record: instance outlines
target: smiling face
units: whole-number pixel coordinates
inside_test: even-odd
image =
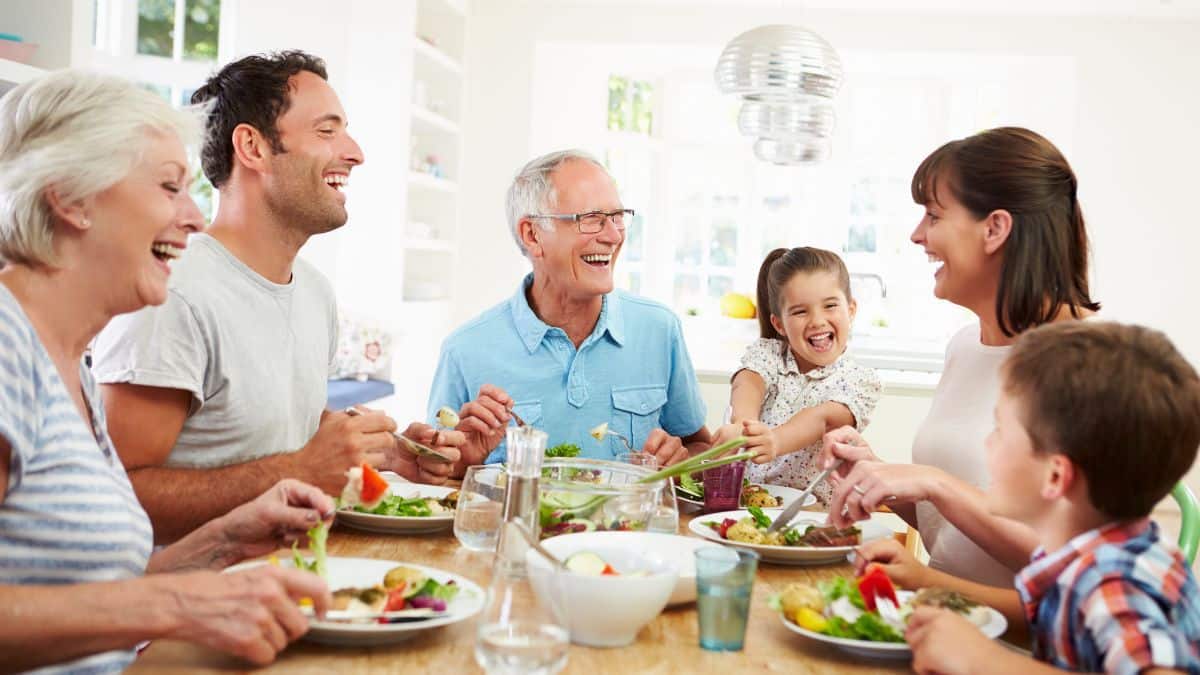
[[[1003,387],[994,410],[994,427],[985,442],[990,483],[987,493],[987,507],[991,513],[1035,526],[1048,509],[1043,494],[1053,455],[1047,452],[1037,452],[1033,441],[1021,417],[1022,405],[1021,400]]]
[[[954,196],[951,190],[944,180],[938,182],[937,199],[925,204],[925,213],[911,236],[911,241],[924,249],[931,263],[936,264],[934,296],[968,308],[975,308],[993,302],[1000,273],[1001,255],[988,255],[986,246],[987,220],[976,219]]]
[[[797,272],[780,288],[778,311],[771,314],[771,323],[779,333],[786,337],[798,366],[802,372],[829,365],[838,359],[845,350],[857,304],[852,300],[848,300],[835,273],[823,271]]]
[[[310,71],[302,71],[290,79],[289,108],[275,121],[283,152],[271,153],[269,168],[264,180],[267,204],[289,225],[309,235],[330,231],[344,225],[348,216],[345,205],[346,197],[342,190],[347,185],[351,169],[363,162],[362,150],[346,130],[346,115],[336,94],[325,80]]]
[[[133,311],[147,305],[160,305],[167,299],[167,281],[170,274],[169,262],[183,253],[189,234],[204,229],[203,217],[188,192],[189,178],[186,153],[178,137],[173,134],[147,132],[146,147],[139,162],[124,179],[92,198],[88,210],[90,226],[86,235],[91,241],[88,257],[103,268],[111,270],[119,297],[115,300],[120,312]]]
[[[521,224],[535,241],[527,247],[535,272],[566,296],[575,299],[590,299],[609,293],[614,287],[613,270],[625,237],[625,231],[607,219],[600,233],[581,234],[576,223],[559,219],[547,219],[542,223],[550,223],[552,229],[546,230],[541,225],[526,221]],[[588,161],[573,159],[559,165],[551,175],[557,200],[549,211],[558,214],[570,214],[597,211],[611,212],[623,208],[614,182],[602,168]]]

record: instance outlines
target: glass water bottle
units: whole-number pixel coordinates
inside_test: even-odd
[[[538,571],[538,579],[531,579],[525,556],[530,548],[519,528],[525,526],[534,538],[538,536],[539,479],[547,437],[546,433],[526,426],[507,429],[507,484],[502,524],[487,599],[479,622],[475,650],[476,661],[487,673],[500,675],[517,674],[551,675],[560,671],[566,665],[569,636],[567,628],[561,575],[552,570]]]

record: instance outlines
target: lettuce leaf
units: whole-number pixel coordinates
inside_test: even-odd
[[[854,580],[846,577],[837,577],[831,580],[819,583],[818,587],[828,605],[842,597],[847,597],[853,606],[861,610],[866,610],[865,604]]]
[[[299,551],[298,542],[294,542],[292,547],[293,561],[295,568],[315,573],[323,578],[327,578],[326,549],[326,542],[330,523],[322,522],[308,531],[309,547],[313,555],[312,561],[306,561]]]

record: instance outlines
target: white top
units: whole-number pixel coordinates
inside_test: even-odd
[[[988,346],[981,343],[979,324],[974,324],[961,330],[949,341],[943,373],[933,396],[928,415],[916,432],[912,449],[912,462],[936,467],[985,491],[990,483],[986,462],[985,440],[994,426],[994,409],[1000,389],[1000,366],[1011,350],[1011,346]],[[917,503],[918,530],[929,553],[931,566],[956,576],[995,586],[1012,587],[1015,573],[988,554],[943,517],[931,502]]]
[[[277,285],[255,272],[209,235],[194,234],[184,255],[173,264],[167,303],[117,317],[101,332],[93,347],[93,370],[100,383],[125,383],[185,390],[192,394],[190,411],[166,466],[194,468],[219,467],[298,449],[314,435],[326,404],[328,381],[336,352],[338,330],[334,293],[327,279],[302,259],[294,261],[292,281]]]
[[[845,404],[853,416],[856,429],[865,429],[882,392],[882,385],[874,369],[860,365],[843,356],[832,364],[801,373],[792,353],[785,342],[777,339],[760,338],[748,346],[741,360],[742,367],[760,375],[767,386],[759,420],[773,428],[785,423],[801,410],[829,402]],[[745,477],[754,482],[782,485],[802,489],[807,487],[822,469],[815,463],[823,443],[819,440],[812,445],[766,464],[748,464]],[[825,505],[831,497],[832,489],[828,482],[822,482],[812,493]]]
[[[130,579],[143,575],[152,547],[152,528],[107,434],[98,388],[87,369],[80,363],[81,387],[92,417],[90,424],[82,417],[50,357],[20,305],[5,286],[0,283],[0,434],[12,448],[6,492],[0,503],[0,585],[60,585]],[[134,649],[108,651],[36,672],[120,672],[135,658]]]

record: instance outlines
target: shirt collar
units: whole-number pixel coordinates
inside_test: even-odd
[[[547,333],[552,327],[540,319],[530,307],[526,293],[534,278],[533,273],[529,273],[522,281],[510,302],[513,320],[522,341],[527,350],[531,354],[535,352]],[[614,291],[604,295],[600,317],[589,341],[596,336],[606,334],[619,346],[623,345],[625,336],[622,306],[619,294]]]
[[[838,370],[842,367],[844,354],[832,363],[826,366],[814,368],[803,374],[799,368],[792,351],[786,340],[781,340],[784,360],[782,372],[786,375],[799,375],[811,380],[819,380],[824,379]]]
[[[1119,545],[1136,538],[1148,536],[1157,540],[1157,525],[1147,518],[1111,523],[1076,536],[1061,548],[1049,554],[1040,545],[1033,553],[1030,564],[1021,570],[1016,577],[1016,586],[1021,596],[1027,620],[1032,624],[1036,621],[1038,607],[1042,598],[1058,584],[1060,578],[1073,563],[1104,545]]]

